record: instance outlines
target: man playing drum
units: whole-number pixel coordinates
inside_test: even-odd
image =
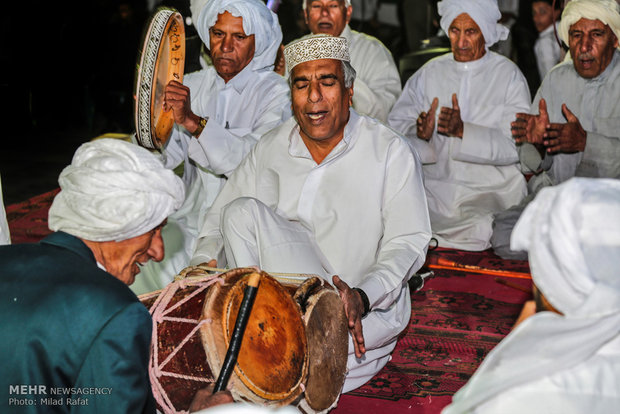
[[[408,279],[424,262],[431,231],[419,160],[402,137],[372,118],[360,115],[351,106],[355,70],[351,68],[346,38],[316,35],[291,44],[284,50],[289,71],[294,116],[262,138],[231,176],[206,217],[192,262],[233,267],[257,265],[267,272],[290,272],[331,276],[344,302],[352,338],[349,342],[348,373],[343,392],[357,388],[374,376],[388,361],[398,335],[407,325],[411,312]]]
[[[284,79],[273,71],[273,65],[282,37],[281,29],[276,15],[259,0],[223,0],[209,2],[200,10],[194,10],[197,29],[200,37],[209,49],[213,65],[184,77],[184,84],[172,80],[165,88],[165,109],[173,111],[176,124],[164,150],[165,167],[174,168],[184,162],[184,181],[188,189],[186,200],[182,208],[171,217],[162,234],[166,243],[166,259],[161,263],[152,263],[143,268],[143,277],[133,289],[137,294],[155,290],[167,285],[179,271],[187,266],[206,212],[229,175],[233,171],[262,135],[290,116],[290,103],[289,90]]]

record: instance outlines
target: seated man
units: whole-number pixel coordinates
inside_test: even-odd
[[[348,25],[353,9],[349,0],[302,0],[306,23],[312,34],[326,34],[343,37],[347,39],[349,47],[351,63],[356,72],[356,79],[353,98],[353,106],[358,113],[373,117],[384,123],[387,119],[387,115],[401,93],[401,82],[399,74],[390,51],[376,38],[350,29]]]
[[[505,38],[508,29],[496,23],[500,14],[495,0],[444,0],[438,4],[441,28],[449,35],[452,52],[429,61],[410,78],[388,118],[389,125],[407,136],[422,160],[433,235],[442,247],[478,251],[490,248],[493,214],[519,203],[526,193],[525,180],[518,167],[518,156],[514,142],[510,134],[510,124],[515,112],[528,107],[530,97],[525,79],[515,64],[506,58],[487,49],[499,39]]]
[[[49,210],[49,227],[56,232],[35,244],[22,244],[0,247],[0,316],[3,330],[0,351],[3,374],[0,380],[0,412],[46,412],[53,409],[68,412],[81,404],[88,412],[135,413],[156,411],[147,370],[151,338],[151,316],[127,286],[133,282],[142,264],[150,260],[161,260],[164,254],[161,231],[168,215],[181,206],[184,196],[183,182],[147,150],[123,141],[103,139],[82,145],[76,152],[71,165],[65,168],[58,179],[61,189]],[[71,388],[77,391],[52,394],[55,388]],[[103,391],[98,394],[82,394],[93,387]],[[33,401],[31,406],[11,401]]]
[[[166,167],[174,168],[184,161],[184,180],[188,189],[185,203],[181,209],[171,217],[162,233],[166,244],[166,259],[161,263],[149,264],[134,291],[140,293],[159,289],[172,281],[174,276],[187,265],[194,249],[197,235],[207,210],[227,178],[262,135],[290,116],[290,103],[289,90],[284,79],[273,72],[273,64],[282,36],[277,17],[261,0],[224,0],[208,2],[197,14],[196,27],[201,39],[209,48],[213,65],[184,77],[184,84],[174,81],[167,85],[165,92],[165,106],[173,111],[176,125],[164,151]]]
[[[556,40],[555,31],[556,24],[561,12],[561,1],[553,0],[536,0],[532,2],[532,16],[535,27],[539,34],[534,46],[534,50],[537,66],[541,81],[550,69],[561,61],[564,55],[563,50]]]
[[[430,235],[430,226],[419,161],[403,138],[374,119],[359,115],[350,107],[355,73],[349,62],[346,39],[319,35],[291,43],[285,50],[291,88],[293,117],[264,136],[229,179],[207,215],[192,263],[208,262],[212,265],[235,267],[257,265],[266,271],[317,274],[323,277],[334,275],[333,282],[343,298],[352,336],[349,346],[348,373],[343,392],[362,386],[386,364],[395,345],[398,334],[407,326],[411,312],[408,279],[424,262]]]
[[[544,80],[531,106],[530,112],[539,114],[517,113],[517,118],[512,124],[514,138],[519,145],[518,149],[523,171],[534,174],[528,183],[529,195],[521,204],[497,215],[495,219],[492,244],[496,253],[505,258],[526,258],[525,252],[516,252],[509,247],[510,234],[524,207],[542,187],[558,184],[574,176],[609,178],[620,178],[620,88],[620,53],[617,49],[620,32],[620,16],[619,7],[615,0],[573,0],[565,7],[559,27],[560,38],[569,46],[572,60],[556,66]]]
[[[620,279],[620,180],[575,178],[563,184],[542,190],[534,201],[527,206],[512,235],[513,248],[528,250],[535,285],[536,313],[518,326],[492,350],[466,385],[454,395],[452,404],[444,410],[443,414],[462,413],[598,413],[605,414],[618,411],[620,400]]]

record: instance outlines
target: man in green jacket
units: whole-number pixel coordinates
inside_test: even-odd
[[[139,265],[151,260],[160,261],[164,254],[161,229],[168,216],[180,206],[184,198],[184,187],[180,179],[147,150],[122,141],[107,139],[84,144],[76,151],[71,165],[65,168],[58,179],[62,191],[57,195],[49,212],[49,228],[55,232],[39,243],[0,247],[0,325],[2,329],[0,340],[0,412],[60,412],[135,413],[156,411],[147,371],[151,339],[151,316],[128,287],[140,270]]]

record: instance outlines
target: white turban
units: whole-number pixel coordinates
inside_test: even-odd
[[[198,12],[195,26],[200,37],[208,48],[210,44],[210,36],[209,29],[216,23],[218,16],[226,11],[236,17],[241,17],[243,21],[243,29],[246,35],[255,35],[255,54],[248,66],[254,71],[266,68],[270,69],[273,67],[278,49],[282,41],[282,34],[277,15],[270,10],[261,0],[209,0]]]
[[[563,40],[566,45],[569,45],[569,31],[570,27],[582,18],[593,20],[599,20],[603,23],[609,26],[618,39],[620,39],[620,7],[615,0],[571,0],[565,7],[558,27],[559,37]]]
[[[146,233],[162,223],[169,215],[180,207],[184,200],[184,186],[182,180],[170,170],[165,168],[160,160],[146,149],[121,140],[111,139],[100,139],[80,146],[75,153],[71,164],[62,171],[59,177],[60,192],[55,198],[49,212],[48,225],[52,231],[62,231],[83,239],[93,241],[120,241],[138,236]]]
[[[509,395],[510,389],[546,377],[584,362],[594,355],[606,344],[620,335],[620,180],[611,179],[574,178],[560,185],[543,189],[527,207],[513,230],[511,241],[511,249],[528,251],[533,281],[547,299],[562,315],[551,312],[540,312],[524,321],[492,350],[469,382],[454,396],[453,403],[444,413],[464,412],[503,392]],[[593,395],[592,407],[597,406],[599,396]]]
[[[469,15],[476,23],[480,28],[485,40],[485,45],[487,49],[498,41],[507,39],[510,30],[502,24],[497,23],[501,17],[501,13],[498,7],[497,0],[443,0],[438,3],[438,12],[441,17],[440,22],[440,26],[446,34],[449,34],[449,27],[456,17],[464,13]]]

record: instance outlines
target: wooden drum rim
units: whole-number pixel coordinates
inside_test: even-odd
[[[182,82],[183,78],[185,51],[185,32],[183,19],[180,13],[174,9],[161,6],[152,17],[145,31],[143,44],[136,69],[136,79],[134,87],[134,94],[135,104],[134,111],[137,141],[142,146],[149,149],[161,149],[169,137],[174,123],[172,111],[162,112],[159,119],[154,119],[156,92],[155,84],[158,71],[162,63],[168,64],[167,81],[174,80]],[[168,46],[169,62],[161,62],[161,56],[166,39],[169,39]]]

